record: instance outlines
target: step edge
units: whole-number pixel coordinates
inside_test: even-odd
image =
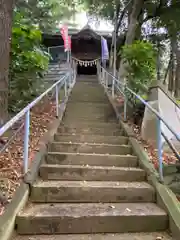
[[[134,181],[135,182],[121,181],[70,181],[52,180],[46,180],[44,181],[40,180],[37,182],[33,183],[32,187],[35,188],[40,188],[38,187],[45,188],[54,188],[57,186],[47,185],[53,182],[53,184],[57,184],[58,189],[60,187],[58,186],[69,188],[86,188],[84,187],[93,188],[112,188],[110,187],[117,188],[122,188],[124,183],[126,185],[130,185],[129,189],[130,188],[141,189],[150,189],[154,191],[156,191],[155,190],[152,185],[144,181],[140,182]],[[94,186],[93,183],[100,183],[101,186]],[[80,185],[73,186],[69,186],[73,183],[76,183]],[[82,185],[82,182],[86,182],[88,184],[86,185]],[[112,185],[106,185],[106,183],[112,182]],[[63,184],[69,184],[64,186],[63,185]],[[138,187],[137,185],[138,183]]]
[[[72,165],[56,164],[49,164],[43,163],[42,165],[41,163],[40,169],[43,168],[51,168],[49,167],[56,168],[69,168],[67,169],[76,168],[82,168],[87,169],[87,168],[95,170],[95,169],[116,170],[132,171],[137,170],[135,171],[145,172],[145,170],[137,167],[124,167],[108,166],[100,166],[92,165],[94,166],[88,165],[89,166],[84,165],[86,166],[80,165]]]
[[[132,146],[129,144],[111,144],[107,143],[109,144],[103,143],[96,143],[80,142],[64,142],[58,141],[54,141],[50,143],[53,144],[57,144],[62,145],[60,144],[65,145],[85,145],[96,146],[94,145],[99,146],[108,146],[112,147],[110,146],[115,147],[126,147],[132,149]]]
[[[136,210],[133,210],[134,206],[136,209],[136,206],[145,205],[151,208],[155,208],[156,209],[152,211],[146,210],[148,209],[143,209],[145,213],[147,213],[147,217],[148,216],[167,216],[168,218],[168,215],[165,210],[164,210],[155,203],[150,202],[150,203],[145,202],[139,203],[132,203],[130,202],[126,203],[122,203],[112,202],[110,203],[54,203],[53,206],[49,203],[32,203],[25,209],[19,212],[17,216],[19,219],[19,217],[26,218],[27,216],[31,216],[35,218],[37,217],[38,218],[40,216],[33,216],[36,215],[31,212],[30,211],[28,215],[28,211],[33,205],[42,207],[46,209],[51,208],[58,209],[62,207],[64,210],[64,207],[74,207],[74,209],[78,208],[78,209],[82,206],[86,205],[90,208],[94,209],[95,207],[104,206],[106,205],[107,208],[113,206],[112,211],[107,217],[110,216],[118,217],[121,216],[142,216],[141,212],[139,212],[135,209]],[[126,210],[127,209],[127,212],[125,214],[123,211],[117,215],[113,215],[113,211],[116,211],[120,205],[125,205],[122,207]],[[41,219],[43,217],[61,217],[65,215],[63,214],[57,214],[55,211],[54,214],[49,214],[51,215],[44,214],[44,216],[41,215]],[[89,215],[84,212],[83,213],[79,218],[86,216],[92,217],[95,216],[101,217],[101,213],[97,213],[90,215]],[[68,214],[64,217],[72,216],[73,218],[74,213],[72,212]],[[133,215],[133,211],[137,213]],[[144,217],[146,214],[143,214]],[[131,211],[128,210],[129,208]],[[107,211],[107,209],[104,210]],[[75,218],[77,217],[76,215]]]
[[[92,156],[92,157],[94,156],[99,157],[97,156],[104,157],[106,156],[111,157],[116,157],[120,158],[119,157],[121,158],[126,157],[124,158],[129,157],[131,157],[137,159],[138,159],[136,155],[128,154],[121,155],[117,154],[107,154],[91,153],[76,153],[64,152],[48,151],[47,153],[47,157],[49,155],[70,155],[74,156],[78,155],[79,157],[79,155],[84,156]]]

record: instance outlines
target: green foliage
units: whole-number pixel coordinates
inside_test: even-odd
[[[111,1],[109,0],[79,0],[81,4],[84,4],[84,7],[85,9],[90,15],[95,16],[101,17],[105,19],[113,21],[114,15],[115,6],[120,3],[118,0]]]
[[[23,14],[24,18],[24,22],[29,25],[36,25],[42,31],[46,32],[50,32],[54,30],[62,19],[67,18],[69,19],[76,11],[76,9],[73,4],[74,0],[28,0],[30,1],[22,0],[17,0],[15,4],[16,4],[16,10],[20,11]]]
[[[46,52],[42,50],[41,41],[41,32],[35,27],[24,24],[22,15],[20,13],[16,13],[14,23],[12,30],[11,55],[11,64],[10,71],[11,75],[10,84],[10,88],[9,105],[10,111],[19,111],[23,107],[36,96],[39,94],[37,88],[34,88],[34,84],[35,86],[38,79],[39,82],[42,76],[44,71],[48,68],[49,56]]]
[[[58,26],[60,21],[65,18],[66,19],[71,17],[76,11],[75,4],[77,0],[27,0],[16,0],[15,3],[13,25],[12,31],[11,52],[10,80],[9,89],[9,110],[12,112],[16,112],[29,103],[33,99],[40,94],[43,89],[44,84],[43,81],[43,74],[48,67],[49,59],[49,54],[43,50],[43,46],[41,44],[42,32],[53,32]]]
[[[126,45],[122,48],[121,52],[121,56],[126,63],[127,61],[128,80],[128,84],[132,90],[133,90],[138,93],[142,92],[142,86],[148,86],[153,81],[155,77],[156,65],[156,53],[154,49],[152,44],[147,42],[141,41],[137,41],[130,45]]]

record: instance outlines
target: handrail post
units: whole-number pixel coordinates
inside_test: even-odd
[[[102,81],[103,85],[105,83],[105,79],[106,73],[104,70],[104,67],[103,69]]]
[[[126,90],[126,86],[125,84],[123,88],[124,96],[124,122],[128,121],[127,120],[127,103]]]
[[[56,116],[58,119],[59,115],[59,87],[60,86],[56,85]]]
[[[71,69],[71,86],[73,86],[74,76],[74,71],[72,67]]]
[[[162,124],[160,119],[158,117],[157,119],[157,143],[158,157],[159,167],[159,171],[160,181],[163,182],[163,162],[162,147],[162,141],[161,126]]]
[[[30,120],[30,111],[29,109],[26,113],[25,118],[25,126],[24,141],[24,154],[23,158],[24,162],[23,166],[24,168],[24,174],[27,173],[29,165],[29,136]]]
[[[105,81],[106,75],[106,71],[104,69],[103,78],[103,84],[105,87]]]
[[[77,73],[76,72],[76,67],[73,71],[74,75],[73,73],[73,87],[76,81],[76,77]]]
[[[67,97],[67,84],[68,76],[65,80],[64,86],[64,90],[65,98]]]
[[[115,80],[113,76],[112,85],[112,98],[114,98],[114,91],[115,85],[114,87],[115,83]]]
[[[108,79],[109,77],[107,73],[106,75],[105,82],[105,87],[107,91],[108,89]]]
[[[104,71],[102,67],[100,69],[100,74],[99,81],[101,85],[102,83],[102,77],[103,71]]]

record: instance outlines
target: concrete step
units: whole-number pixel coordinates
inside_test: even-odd
[[[103,97],[99,97],[93,98],[87,96],[83,97],[84,96],[80,97],[71,97],[73,96],[69,97],[68,102],[68,103],[77,104],[75,103],[79,104],[77,103],[82,102],[85,104],[90,102],[92,103],[96,103],[100,104],[107,103],[108,105],[108,101],[107,99]]]
[[[139,168],[114,167],[106,166],[107,167],[97,166],[90,166],[72,165],[68,165],[42,164],[40,167],[40,177],[44,180],[56,180],[83,181],[87,180],[88,181],[138,181],[144,181],[146,176],[145,171]]]
[[[162,231],[168,228],[168,218],[166,213],[156,205],[152,203],[111,203],[113,204],[105,203],[75,203],[71,204],[30,204],[29,206],[19,213],[16,219],[17,232],[20,234],[44,234],[87,233],[110,233],[145,232]]]
[[[87,114],[83,113],[78,115],[74,113],[70,112],[68,113],[66,112],[63,118],[63,121],[67,123],[73,120],[73,121],[84,122],[101,122],[106,123],[111,122],[115,122],[117,121],[115,115],[108,114],[100,115],[100,116],[96,114],[97,115]]]
[[[77,120],[76,122],[76,117],[73,119],[69,119],[69,122],[68,119],[64,120],[64,117],[62,123],[61,122],[60,126],[65,126],[73,128],[80,128],[78,129],[84,128],[88,128],[86,127],[93,128],[110,128],[111,130],[114,129],[120,129],[121,127],[119,123],[118,123],[116,119],[115,118],[113,122],[103,122],[87,121],[85,120],[80,122]],[[79,117],[83,117],[82,115]]]
[[[84,107],[81,107],[77,108],[77,106],[71,109],[67,107],[66,111],[65,112],[65,116],[69,116],[69,119],[73,120],[75,118],[83,118],[81,117],[88,118],[90,122],[92,118],[93,120],[94,118],[98,119],[103,117],[107,117],[116,119],[116,116],[114,111],[112,110],[114,109],[109,109],[109,108],[104,110],[102,107],[102,109],[94,107],[92,108],[86,108],[86,103],[84,103]],[[75,104],[77,104],[76,101]]]
[[[70,99],[74,99],[78,100],[82,99],[82,101],[86,99],[91,99],[94,103],[93,98],[94,100],[103,99],[105,103],[106,101],[107,103],[108,99],[107,97],[102,91],[101,93],[101,89],[97,88],[94,84],[94,86],[87,86],[83,85],[85,86],[79,88],[78,90],[78,88],[74,88],[72,93],[70,97]],[[86,87],[88,87],[88,90],[83,89]]]
[[[106,104],[95,103],[90,105],[89,107],[88,103],[89,104],[88,102],[86,107],[86,103],[82,102],[84,103],[77,103],[77,101],[74,105],[73,103],[68,105],[67,107],[67,111],[72,112],[77,112],[77,114],[82,113],[82,109],[84,113],[85,112],[89,112],[88,113],[92,112],[97,113],[104,113],[109,111],[113,111],[112,108],[112,107],[107,104],[105,105]]]
[[[82,121],[80,124],[80,122],[73,119],[72,118],[70,122],[70,118],[69,120],[68,125],[69,127],[73,127],[80,128],[85,127],[89,126],[87,127],[98,128],[96,127],[103,128],[109,128],[111,129],[116,128],[114,129],[118,128],[119,130],[120,126],[118,122],[117,124],[117,121],[111,122],[97,122],[91,121],[93,122],[89,121]],[[61,122],[60,126],[61,126],[65,125],[66,127],[67,123],[63,118],[62,124]]]
[[[72,165],[85,165],[94,166],[106,166],[125,167],[136,167],[137,165],[137,158],[136,156],[128,155],[115,155],[95,154],[87,154],[65,153],[49,152],[46,156],[46,163],[49,164],[53,164]]]
[[[117,144],[121,145],[129,143],[128,142],[128,137],[122,136],[105,136],[96,134],[96,135],[73,134],[63,135],[59,134],[55,134],[54,140],[56,141],[77,143],[78,142],[95,143],[113,144]]]
[[[54,142],[49,145],[49,151],[54,152],[61,152],[80,153],[90,153],[109,154],[124,155],[133,153],[132,152],[132,149],[130,145],[121,145],[105,144],[81,143],[77,143],[59,142]]]
[[[68,108],[65,113],[65,116],[69,116],[70,119],[82,118],[84,117],[85,119],[88,118],[90,122],[92,118],[95,119],[93,118],[98,119],[100,119],[104,117],[108,117],[111,118],[109,117],[116,119],[114,112],[110,113],[112,112],[107,111],[105,112],[96,110],[92,111],[88,111],[90,110],[86,109],[87,110],[81,109],[81,111],[70,111]]]
[[[85,105],[87,109],[94,109],[92,108],[100,109],[104,109],[104,110],[108,109],[112,109],[112,106],[108,100],[108,98],[106,102],[95,103],[97,102],[90,102],[84,103],[84,101],[81,102],[81,101],[73,103],[74,102],[69,102],[67,103],[67,107],[70,109],[74,109],[74,108],[78,109],[79,107],[83,108],[81,107],[85,108]]]
[[[30,200],[33,202],[49,203],[58,202],[62,202],[66,203],[71,202],[77,203],[78,202],[99,202],[103,203],[116,202],[155,202],[155,192],[152,186],[145,182],[120,182],[88,181],[90,182],[82,181],[39,181],[34,184],[31,190],[31,195]]]
[[[82,112],[81,110],[80,112],[80,109],[83,110],[84,113],[85,112],[89,113],[93,112],[91,113],[95,113],[97,114],[98,112],[103,113],[110,112],[108,111],[113,111],[112,108],[109,107],[103,108],[104,107],[100,108],[99,106],[100,104],[97,100],[96,104],[95,102],[93,107],[88,107],[88,105],[86,109],[86,104],[90,103],[88,101],[87,103],[83,101],[83,104],[79,104],[79,102],[75,100],[73,101],[75,102],[73,102],[71,107],[67,108],[66,111],[67,113],[67,111],[75,113],[77,108],[77,113],[82,113]],[[95,106],[98,105],[98,107]],[[74,104],[74,109],[73,107]]]
[[[76,83],[76,85],[74,86],[72,95],[76,95],[77,93],[81,93],[81,95],[89,95],[93,97],[91,94],[93,93],[98,95],[99,96],[103,96],[107,98],[107,97],[103,90],[103,87],[97,83],[91,83],[89,82],[85,83],[87,82],[82,83],[78,82],[80,83]]]
[[[82,101],[83,102],[89,102],[108,103],[108,101],[107,96],[103,95],[99,95],[99,92],[96,92],[92,91],[92,93],[87,93],[89,94],[83,93],[83,95],[81,91],[79,91],[75,93],[73,89],[73,93],[69,98],[69,102],[73,102],[73,103]]]
[[[171,238],[166,232],[152,232],[150,233],[125,233],[119,234],[121,233],[111,234],[103,234],[105,233],[99,234],[69,234],[63,235],[65,234],[59,235],[34,235],[16,236],[15,238],[13,237],[14,240],[172,240],[172,236]]]
[[[100,125],[102,124],[93,124],[89,125],[89,126],[85,124],[79,125],[79,124],[75,126],[76,125],[70,124],[72,125],[61,125],[58,129],[58,133],[61,134],[86,134],[95,135],[112,136],[118,136],[123,135],[123,131],[118,125],[110,127],[111,126],[104,127]]]

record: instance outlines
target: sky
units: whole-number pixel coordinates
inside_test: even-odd
[[[104,20],[100,20],[99,23],[100,24],[95,24],[95,22],[89,24],[92,28],[94,30],[112,32],[113,30],[113,26],[111,24]],[[88,22],[88,18],[87,17],[86,12],[80,12],[82,13],[77,13],[75,17],[75,21],[78,25],[79,29],[83,28]]]

